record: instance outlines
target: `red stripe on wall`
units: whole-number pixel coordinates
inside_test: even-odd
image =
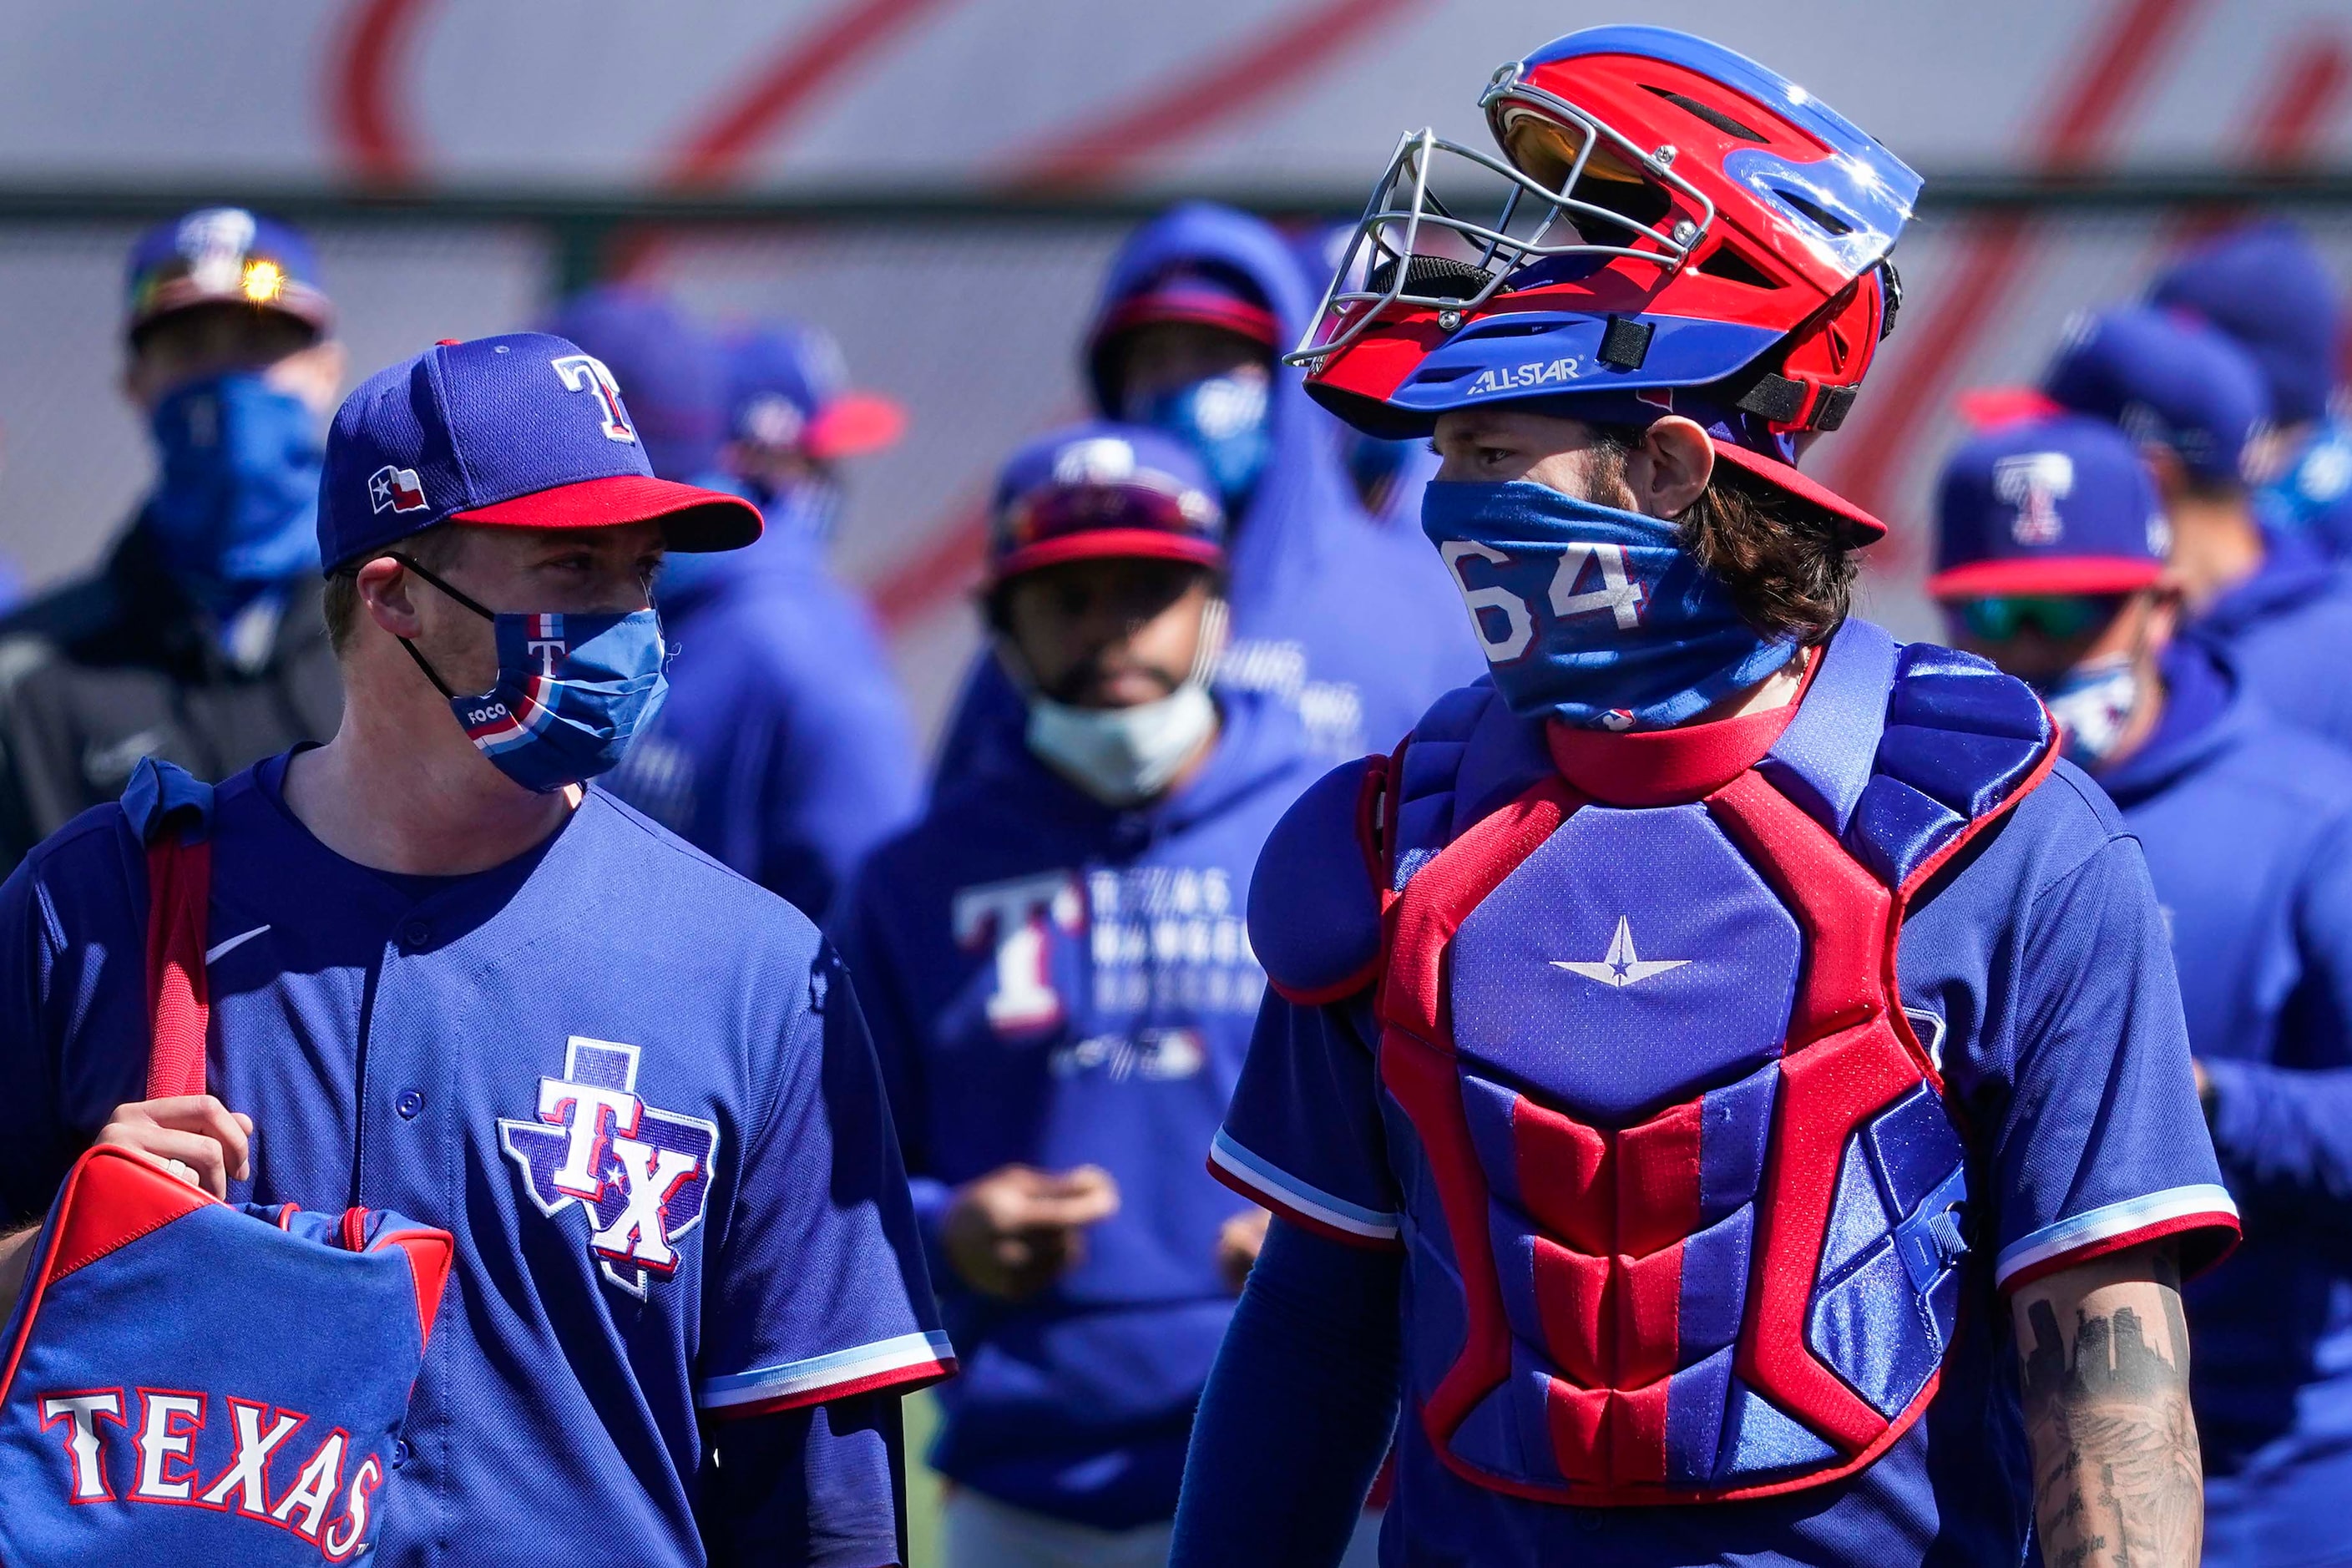
[[[1871,387],[1861,402],[1859,426],[1840,437],[1831,470],[1831,487],[1868,510],[1884,515],[1890,510],[1892,482],[1918,434],[1943,406],[1954,382],[1994,321],[2033,250],[2033,231],[2023,219],[2004,214],[1972,222],[1955,238],[1956,266],[1918,333],[1891,367],[1887,383]],[[2045,152],[2040,164],[2049,173],[2078,169],[2097,161],[2130,105],[2176,48],[2205,0],[2115,0],[2074,79],[2065,87],[2046,128],[2034,140]]]
[[[1089,116],[1039,139],[1027,153],[1014,154],[1003,186],[1019,193],[1066,191],[1099,185],[1118,174],[1258,102],[1408,10],[1410,0],[1327,0],[1278,21],[1267,30],[1103,121]]]
[[[813,27],[788,39],[757,75],[722,101],[721,108],[686,138],[668,161],[665,181],[680,186],[708,188],[733,180],[758,148],[849,69],[927,14],[940,10],[953,0],[852,0]]]
[[[432,0],[357,0],[346,9],[331,52],[332,66],[326,77],[326,100],[321,110],[349,172],[357,182],[376,185],[413,184],[421,171],[418,146],[398,90]]]
[[[2306,164],[2345,107],[2347,88],[2352,86],[2352,51],[2343,37],[2317,31],[2289,39],[2258,77],[2254,98],[2246,118],[2252,128],[2245,141],[2245,163],[2257,170],[2284,172]],[[2178,247],[2213,236],[2244,219],[2246,208],[2233,205],[2198,209],[2172,226],[2164,247]]]

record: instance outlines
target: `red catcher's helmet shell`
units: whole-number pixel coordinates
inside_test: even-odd
[[[1381,435],[1423,432],[1447,409],[1492,402],[1702,387],[1783,437],[1843,422],[1896,300],[1886,258],[1917,195],[1919,178],[1898,159],[1800,88],[1738,53],[1667,28],[1605,27],[1572,34],[1496,72],[1482,100],[1502,156],[1460,147],[1423,132],[1403,138],[1365,214],[1317,323],[1294,358],[1310,367],[1309,390],[1342,418]],[[1438,162],[1504,191],[1501,214],[1484,223],[1454,216],[1475,208],[1430,191]]]

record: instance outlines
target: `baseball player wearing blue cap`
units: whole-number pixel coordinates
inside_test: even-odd
[[[2238,679],[2226,654],[2195,634],[2179,635],[2180,599],[2158,496],[2130,444],[2102,423],[2068,416],[2011,426],[1974,439],[1949,459],[1940,490],[1938,571],[1927,583],[1950,615],[1956,641],[2037,685],[2063,730],[2067,752],[2108,791],[2143,847],[2174,952],[2200,1093],[2226,1184],[2244,1217],[2246,1243],[2227,1267],[2187,1287],[2187,1309],[2198,1330],[2191,1390],[2208,1493],[2203,1561],[2210,1564],[2319,1563],[2339,1557],[2343,1504],[2352,1487],[2352,1269],[2338,1241],[2352,1223],[2352,752],[2287,725]]]
[[[2253,360],[2231,340],[2192,316],[2134,305],[2077,318],[2042,382],[2050,404],[2113,422],[2138,445],[2156,479],[2173,540],[2170,561],[2189,615],[2204,635],[2227,647],[2241,679],[2284,719],[2352,746],[2352,688],[2311,681],[2310,671],[2352,664],[2352,584],[2310,535],[2268,525],[2247,478],[2270,425],[2269,392]]]
[[[157,754],[213,781],[299,741],[324,739],[336,725],[341,688],[320,616],[314,520],[323,432],[340,390],[345,361],[312,247],[296,229],[243,208],[204,208],[157,227],[136,242],[127,268],[123,390],[149,431],[158,460],[155,482],[97,571],[18,608],[0,626],[0,868],[12,866],[34,843],[87,807],[116,798],[141,757]]]
[[[457,1258],[394,1464],[404,1473],[377,1551],[385,1563],[581,1561],[894,1563],[897,1393],[950,1371],[871,1047],[843,971],[805,919],[593,787],[664,698],[664,637],[648,593],[664,552],[733,549],[758,536],[758,512],[740,499],[655,478],[610,369],[561,337],[527,333],[438,346],[371,377],[343,404],[327,440],[317,536],[348,704],[332,742],[273,756],[217,787],[211,835],[209,1097],[145,1100],[142,858],[118,809],[88,812],[37,848],[0,892],[0,1213],[37,1214],[79,1149],[96,1136],[182,1160],[236,1201],[394,1208],[453,1234]]]
[[[694,478],[753,500],[767,521],[758,543],[724,555],[674,556],[656,589],[677,647],[669,700],[613,777],[613,791],[702,849],[821,920],[855,866],[882,839],[914,816],[922,789],[912,724],[870,611],[834,576],[825,557],[843,493],[843,463],[896,441],[905,419],[894,402],[848,386],[839,347],[821,329],[786,322],[746,332],[725,344],[728,416],[715,470]]]
[[[1113,260],[1084,351],[1084,383],[1098,416],[1149,425],[1186,443],[1209,472],[1232,524],[1231,642],[1216,677],[1218,685],[1271,691],[1298,709],[1312,746],[1330,760],[1356,755],[1404,729],[1429,700],[1477,672],[1475,647],[1463,636],[1459,603],[1412,531],[1381,526],[1366,513],[1330,437],[1328,419],[1308,402],[1298,375],[1276,357],[1304,331],[1316,304],[1313,290],[1286,239],[1260,219],[1223,207],[1188,203],[1140,227]],[[977,662],[941,748],[937,777],[950,781],[993,752],[1017,749],[1025,710],[992,658]]]
[[[2153,304],[2202,317],[2252,355],[2269,388],[2274,427],[2258,456],[2254,470],[2273,519],[2282,530],[2304,531],[2335,556],[2352,554],[2352,410],[2336,381],[2345,320],[2341,288],[2306,235],[2288,222],[2256,222],[2196,247],[2169,266],[2150,291]]]
[[[945,1520],[950,1568],[1163,1564],[1192,1410],[1263,1226],[1265,1213],[1210,1181],[1199,1158],[1225,1108],[1265,982],[1242,931],[1251,869],[1266,832],[1313,773],[1292,709],[1263,693],[1207,688],[1222,630],[1225,526],[1213,482],[1184,445],[1149,428],[1091,423],[1039,438],[1009,460],[996,491],[985,600],[997,650],[1028,710],[1024,749],[945,789],[920,822],[875,854],[845,902],[835,938],[866,1002],[964,1375],[940,1391],[947,1415],[933,1463],[956,1484]]]

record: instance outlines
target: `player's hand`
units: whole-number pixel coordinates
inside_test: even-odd
[[[1016,1300],[1036,1294],[1085,1258],[1085,1229],[1116,1213],[1120,1204],[1117,1185],[1108,1172],[1091,1165],[1056,1173],[1017,1163],[1004,1166],[958,1188],[942,1222],[942,1241],[951,1266],[967,1284],[984,1294]]]
[[[1229,1217],[1220,1228],[1216,1248],[1218,1268],[1232,1290],[1238,1296],[1264,1246],[1272,1215],[1269,1211],[1254,1205]]]
[[[249,1178],[249,1141],[254,1124],[248,1115],[229,1111],[218,1099],[206,1095],[167,1098],[117,1106],[94,1142],[125,1148],[147,1157],[216,1197],[226,1198],[228,1181]]]

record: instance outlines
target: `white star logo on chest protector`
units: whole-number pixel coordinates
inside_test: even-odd
[[[1644,960],[1638,957],[1631,933],[1629,918],[1621,914],[1612,939],[1602,960],[1596,962],[1550,960],[1551,966],[1621,989],[1687,964],[1688,960]]]

